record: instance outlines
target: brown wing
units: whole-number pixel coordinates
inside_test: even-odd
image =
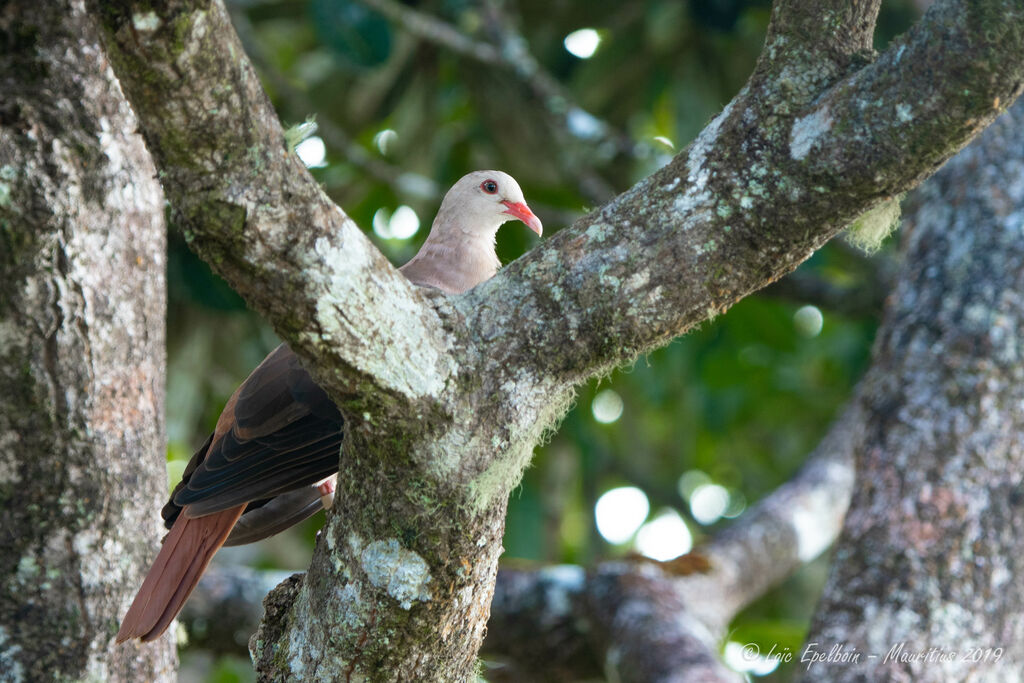
[[[319,494],[309,486],[337,472],[343,422],[337,408],[300,365],[296,356],[283,344],[273,351],[235,392],[222,413],[215,430],[191,460],[163,512],[165,523],[171,530],[129,610],[116,637],[118,643],[136,637],[146,641],[159,637],[172,621],[196,585],[215,552],[225,541],[236,544],[254,541],[277,532],[311,515],[320,505]]]
[[[229,400],[213,434],[195,454],[162,512],[166,525],[169,529],[183,510],[191,517],[201,517],[246,503],[246,513],[252,512],[282,494],[309,486],[337,472],[343,422],[337,407],[301,366],[297,356],[283,343],[257,367]]]

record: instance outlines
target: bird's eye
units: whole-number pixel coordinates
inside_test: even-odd
[[[494,180],[489,179],[480,184],[481,189],[485,192],[489,194],[494,194],[497,192],[498,186]]]

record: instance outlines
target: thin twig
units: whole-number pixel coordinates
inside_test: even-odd
[[[442,20],[391,0],[359,0],[364,4],[401,26],[411,34],[449,50],[456,54],[487,64],[505,68],[528,88],[553,123],[573,140],[585,144],[588,151],[611,147],[616,152],[632,158],[649,156],[643,146],[578,105],[568,90],[533,57],[523,36],[511,28],[512,21],[496,6],[489,4],[485,7],[484,17],[487,28],[495,38],[498,46],[472,39]],[[590,164],[575,164],[564,170],[577,180],[578,189],[590,202],[603,203],[616,193],[601,177],[585,168]],[[578,133],[580,120],[586,120],[588,129],[585,140]],[[571,155],[555,155],[560,159],[568,160]]]

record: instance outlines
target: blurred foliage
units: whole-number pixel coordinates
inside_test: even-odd
[[[547,97],[528,70],[482,63],[412,34],[373,10],[350,0],[235,0],[228,5],[283,121],[291,125],[315,114],[328,142],[326,165],[312,171],[332,197],[369,233],[376,211],[408,204],[420,217],[423,227],[410,241],[370,237],[397,264],[411,257],[425,235],[440,198],[408,174],[417,174],[445,188],[466,172],[479,168],[500,168],[516,176],[550,236],[610,193],[623,190],[680,151],[743,85],[761,48],[770,10],[768,0],[542,0],[505,1],[433,0],[399,5],[441,20],[478,42],[497,47],[516,37],[564,92]],[[697,539],[729,521],[703,526],[694,521],[677,483],[684,472],[698,470],[729,490],[735,502],[753,503],[789,478],[822,436],[866,366],[877,319],[872,313],[851,317],[823,308],[821,333],[811,334],[793,318],[806,301],[755,296],[694,332],[579,390],[576,404],[552,440],[540,448],[509,504],[504,556],[538,562],[590,563],[630,550],[607,545],[593,527],[593,508],[600,493],[623,484],[643,489],[651,502],[651,518],[665,507],[679,510]],[[278,342],[275,336],[173,233],[169,241],[168,398],[169,468],[174,479],[214,425],[220,409],[238,384]],[[733,640],[797,648],[826,575],[826,561],[818,560],[750,608],[734,622]],[[218,561],[244,561],[267,567],[300,568],[307,562],[321,515],[293,533],[218,555]],[[832,286],[878,288],[871,261],[833,243],[799,269]],[[181,680],[235,681],[252,679],[245,661],[187,654]],[[915,18],[910,3],[886,2],[877,34],[880,48]],[[595,392],[611,387],[623,400],[622,416],[610,425],[597,422],[591,410]],[[602,42],[589,60],[575,57],[562,45],[566,34],[587,26],[597,30]],[[498,234],[501,260],[512,260],[534,244],[529,232],[512,223]],[[767,678],[786,681],[791,672],[781,670]],[[595,121],[608,135],[593,135]],[[390,128],[385,145],[378,134]]]

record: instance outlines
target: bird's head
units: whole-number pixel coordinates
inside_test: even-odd
[[[503,223],[513,219],[521,220],[539,235],[542,231],[542,223],[526,204],[520,187],[512,177],[500,171],[487,170],[472,172],[461,178],[446,194],[426,240],[416,255],[400,269],[416,285],[435,287],[449,293],[463,292],[492,277],[500,266],[495,250],[495,234]]]
[[[456,182],[444,197],[438,216],[456,215],[460,218],[456,222],[464,230],[492,236],[503,223],[513,219],[520,220],[540,236],[542,232],[542,223],[526,204],[521,188],[514,178],[504,172],[491,170],[482,170],[469,173]]]

